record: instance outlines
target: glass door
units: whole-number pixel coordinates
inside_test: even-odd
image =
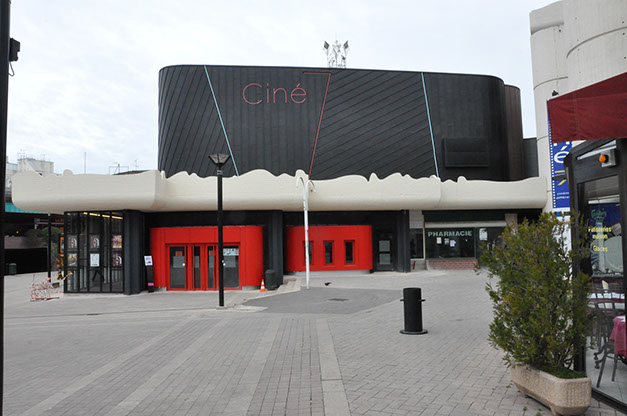
[[[217,281],[217,250],[216,246],[212,245],[207,245],[207,273],[206,275],[207,289],[211,290],[217,288],[216,279]]]
[[[196,245],[188,247],[188,252],[189,256],[193,261],[192,280],[192,289],[199,290],[203,289],[201,282],[201,246]]]
[[[239,248],[236,246],[223,246],[224,282],[224,289],[237,289],[240,287],[239,276]],[[217,250],[217,245],[207,245],[207,275],[206,279],[207,283],[207,289],[214,290],[219,287],[218,275]]]
[[[590,262],[584,266],[586,272],[592,276],[593,290],[589,299],[590,312],[595,316],[589,335],[585,366],[595,388],[599,391],[622,402],[627,402],[627,332],[625,322],[625,297],[621,210],[618,176],[612,176],[600,179],[583,183],[580,188],[581,192],[583,211],[586,217],[590,242]]]
[[[170,280],[169,289],[180,290],[214,290],[218,288],[217,246],[210,244],[186,245],[169,246],[169,266]],[[239,276],[239,248],[235,246],[225,246],[223,250],[224,272],[224,287],[230,289],[236,289],[240,287]],[[205,259],[200,253],[206,253]]]
[[[231,288],[236,289],[240,287],[239,279],[239,250],[237,246],[224,246],[223,249],[224,271],[224,288]]]
[[[381,271],[388,270],[393,270],[393,237],[392,233],[386,232],[380,232],[376,234],[374,249],[375,253],[375,269]]]
[[[170,275],[170,282],[169,289],[186,289],[186,258],[185,254],[186,250],[186,246],[171,246],[169,249],[169,255],[170,259],[169,263]]]

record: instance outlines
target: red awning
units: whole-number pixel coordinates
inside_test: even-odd
[[[549,121],[550,138],[553,143],[578,140],[609,139],[627,138],[627,72],[622,74],[558,97],[552,99],[547,102]]]

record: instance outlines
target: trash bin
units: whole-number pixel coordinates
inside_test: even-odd
[[[271,269],[269,269],[265,271],[264,280],[265,284],[265,288],[266,287],[272,290],[276,288],[276,275],[275,270]]]
[[[16,275],[17,273],[17,267],[16,263],[9,263],[8,265],[8,269],[7,274],[10,275]]]
[[[425,300],[422,297],[420,288],[403,288],[404,316],[404,329],[400,331],[403,334],[419,335],[427,333],[428,331],[423,329],[422,316],[422,304]]]

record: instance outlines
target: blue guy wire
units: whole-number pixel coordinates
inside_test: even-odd
[[[203,66],[205,71],[206,76],[211,90],[212,95],[216,108],[221,124],[223,132],[225,136],[226,141],[229,151],[237,176],[239,176],[239,174],[235,160],[232,151],[230,144],[221,115],[218,104],[210,78],[206,66]]]
[[[428,101],[427,94],[426,86],[424,77],[424,73],[421,72],[422,84],[425,97],[426,108],[428,119],[430,133],[435,164],[436,176],[439,177],[439,172],[438,168],[436,152],[432,127],[432,123],[431,121]]]

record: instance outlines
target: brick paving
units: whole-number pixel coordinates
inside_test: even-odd
[[[67,296],[44,302],[29,302],[28,287],[33,276],[10,276],[6,277],[4,414],[9,415],[325,415],[550,415],[548,409],[517,391],[498,353],[486,341],[491,312],[489,301],[483,289],[485,278],[470,271],[425,271],[406,274],[391,273],[313,277],[310,290],[290,291],[297,286],[293,281],[279,291],[287,293],[226,292],[227,309],[217,309],[217,293],[145,293],[135,296],[107,295]],[[423,292],[424,324],[429,334],[413,336],[398,333],[403,328],[402,287],[421,287]],[[586,416],[621,415],[594,400]]]

